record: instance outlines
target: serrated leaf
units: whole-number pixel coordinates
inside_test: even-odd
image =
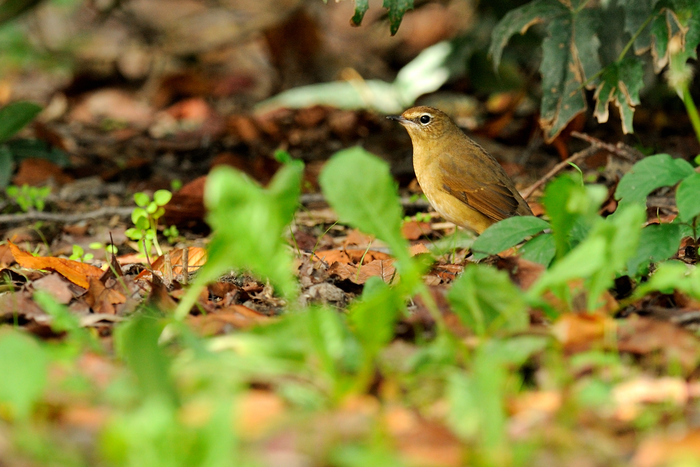
[[[700,173],[696,172],[684,179],[679,185],[676,194],[676,201],[680,219],[684,222],[691,222],[696,216],[700,215]]]
[[[624,30],[631,36],[638,33],[639,30],[654,12],[654,4],[657,0],[619,0],[618,4],[624,6],[625,16],[625,25]],[[649,27],[645,27],[639,33],[634,43],[634,52],[639,55],[648,50],[651,46],[651,33]]]
[[[667,259],[674,255],[678,250],[683,233],[682,225],[678,224],[653,224],[643,228],[640,236],[639,245],[635,254],[627,263],[627,272],[629,276],[634,276],[640,273],[641,268],[649,265],[649,263],[662,261]]]
[[[390,23],[390,30],[392,36],[396,34],[406,11],[414,9],[414,0],[383,0],[383,7],[387,9]]]
[[[351,25],[355,26],[359,26],[361,23],[365,14],[369,7],[368,0],[355,0],[354,14],[351,19]]]
[[[38,105],[30,102],[21,101],[6,105],[0,109],[0,143],[5,142],[33,120],[43,109]]]
[[[635,107],[640,103],[639,92],[643,84],[643,62],[636,58],[626,58],[622,62],[609,64],[600,76],[600,82],[595,94],[596,105],[594,115],[600,123],[607,122],[609,115],[609,103],[613,102],[619,109],[624,133],[628,134],[633,132],[633,118]]]
[[[559,15],[564,15],[569,13],[568,9],[558,2],[553,2],[549,0],[535,0],[531,2],[510,11],[501,19],[494,29],[491,35],[491,44],[489,48],[489,52],[494,64],[494,70],[498,70],[503,50],[511,37],[517,33],[523,34],[532,26],[539,23],[547,22]]]
[[[543,129],[547,141],[551,142],[575,116],[587,109],[582,87],[587,77],[597,72],[600,67],[597,52],[599,44],[595,31],[597,18],[592,10],[586,9],[581,12],[554,18],[548,25],[548,37],[542,42],[543,58],[540,68],[543,80],[542,85],[543,94],[540,111],[540,125]]]
[[[474,242],[471,248],[475,260],[482,259],[490,255],[497,254],[516,245],[528,237],[544,230],[550,227],[549,223],[539,218],[531,216],[517,216],[502,220],[486,229]]]
[[[628,173],[623,176],[619,183],[615,193],[615,199],[620,200],[618,210],[630,204],[638,204],[646,207],[646,199],[649,194],[656,189],[665,186],[671,186],[694,173],[693,167],[685,160],[674,158],[667,154],[658,154],[646,158],[636,163]]]

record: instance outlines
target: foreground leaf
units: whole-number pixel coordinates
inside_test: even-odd
[[[475,260],[482,259],[490,255],[497,254],[518,244],[528,237],[538,233],[550,227],[549,223],[542,219],[532,216],[517,216],[505,219],[487,228],[474,242],[471,248],[473,252],[473,256]]]
[[[600,82],[595,93],[596,105],[594,115],[600,123],[608,122],[609,113],[609,104],[614,103],[619,109],[623,131],[625,134],[633,133],[633,118],[635,107],[640,103],[639,92],[643,84],[643,62],[635,58],[630,58],[618,63],[617,62],[607,66],[600,77]]]

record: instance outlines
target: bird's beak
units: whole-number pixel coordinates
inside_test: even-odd
[[[404,118],[403,116],[399,115],[391,115],[386,117],[387,119],[396,121],[403,125],[404,125],[410,122],[410,121]]]

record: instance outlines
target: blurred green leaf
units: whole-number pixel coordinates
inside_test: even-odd
[[[399,261],[399,268],[411,268],[413,262],[408,252],[408,243],[401,234],[401,229],[403,214],[398,195],[396,183],[391,174],[387,163],[359,147],[354,147],[336,153],[327,164],[319,178],[324,195],[339,217],[340,221],[356,227],[364,232],[375,236],[389,245],[393,254]]]
[[[414,8],[414,0],[383,0],[383,7],[389,10],[388,13],[390,24],[391,36],[395,35],[402,21],[404,14],[409,10]]]
[[[28,124],[40,113],[42,109],[39,105],[29,102],[22,101],[9,104],[0,109],[0,143],[5,142]]]
[[[691,222],[696,216],[700,215],[700,173],[695,172],[683,180],[679,185],[676,194],[677,205],[680,219],[685,222]]]
[[[119,355],[124,359],[136,378],[143,394],[149,397],[153,396],[161,398],[173,404],[177,404],[178,399],[175,387],[170,372],[170,359],[158,342],[163,326],[156,317],[148,314],[142,313],[117,328],[115,332],[115,344]]]
[[[641,272],[641,268],[646,269],[651,262],[657,262],[665,260],[677,253],[683,234],[682,224],[653,224],[645,227],[641,232],[638,248],[634,256],[630,258],[627,264],[627,274],[633,277]]]
[[[4,145],[0,145],[0,189],[6,188],[10,183],[13,174],[14,166],[12,154],[10,150]]]
[[[504,329],[511,331],[520,331],[526,328],[529,322],[526,303],[522,293],[512,282],[507,273],[485,265],[468,265],[463,273],[453,284],[447,295],[454,311],[463,323],[480,336]]]
[[[0,405],[7,404],[13,417],[20,419],[27,419],[31,414],[33,406],[41,398],[47,383],[48,357],[45,351],[33,338],[16,331],[6,329],[0,335],[0,388]]]
[[[615,198],[619,200],[618,212],[627,205],[636,204],[646,207],[646,198],[653,191],[664,186],[671,186],[694,173],[693,167],[686,160],[674,158],[667,154],[659,154],[647,157],[636,163],[628,173],[623,176],[619,183],[615,193]]]
[[[497,254],[518,244],[526,238],[542,231],[550,227],[549,223],[542,219],[532,216],[517,216],[505,219],[487,228],[474,242],[471,248],[473,252],[473,256],[475,260],[479,260],[491,255]]]
[[[528,241],[521,247],[519,252],[521,257],[524,259],[548,266],[554,258],[556,254],[556,248],[554,238],[551,233],[545,233],[535,237]]]
[[[176,313],[177,318],[184,318],[194,303],[199,292],[205,285],[231,269],[245,270],[270,281],[282,295],[291,299],[297,294],[296,281],[292,272],[292,257],[287,248],[284,236],[287,226],[292,219],[298,203],[303,166],[302,162],[296,161],[282,167],[271,181],[267,190],[263,189],[245,174],[231,167],[219,166],[209,174],[205,191],[205,204],[209,210],[208,221],[214,232],[213,237],[209,245],[207,262],[199,271],[193,285],[181,301]]]

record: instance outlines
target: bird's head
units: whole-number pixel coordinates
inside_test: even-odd
[[[405,127],[414,143],[424,141],[442,138],[451,132],[455,131],[461,131],[444,112],[434,108],[425,106],[420,106],[408,109],[399,116],[388,116],[387,118],[398,122]]]

